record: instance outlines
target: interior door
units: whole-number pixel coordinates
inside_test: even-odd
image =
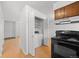
[[[5,38],[10,37],[15,37],[16,35],[15,31],[16,33],[16,23],[12,21],[4,21],[4,36]]]

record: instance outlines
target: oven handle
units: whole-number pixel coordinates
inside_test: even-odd
[[[70,45],[74,46],[79,47],[79,45],[73,44],[69,42],[63,41],[57,41],[57,43],[61,43]]]

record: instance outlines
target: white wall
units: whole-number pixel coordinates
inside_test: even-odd
[[[3,49],[4,39],[4,20],[0,18],[0,54],[1,54],[3,50],[1,49]]]
[[[68,24],[58,25],[54,25],[55,31],[54,32],[57,30],[74,30],[79,31],[79,25],[78,27],[79,23],[71,23],[73,24]],[[60,2],[56,2],[53,6],[54,10],[53,8],[53,19],[54,21],[54,11],[55,9],[63,7],[76,1],[64,1],[62,2],[61,0]],[[52,22],[56,23],[54,22],[58,22],[64,20],[69,20],[74,21],[75,20],[79,20],[79,16],[74,16],[76,17],[73,17],[62,19],[55,21]],[[53,36],[56,34],[54,33],[55,34],[51,36]]]
[[[2,54],[3,49],[4,37],[4,22],[2,10],[0,5],[0,54]]]
[[[28,38],[29,40],[28,35],[28,22],[29,24],[28,19],[28,8],[27,10],[28,6],[25,6],[22,10],[21,12],[19,21],[16,22],[16,35],[21,37],[21,47],[26,55],[27,53],[28,55]]]
[[[55,31],[56,31],[55,27],[55,23],[53,22],[55,22],[53,18],[54,14],[54,12],[51,13],[53,14],[48,17],[48,33],[49,39],[54,36],[55,36]]]
[[[34,43],[33,39],[34,40],[33,38],[35,33],[34,34],[35,28],[35,24],[34,15],[34,11],[31,7],[27,8],[29,9],[29,20],[28,18],[29,22],[29,33],[28,31],[29,38],[29,42],[28,40],[29,44],[29,53],[33,55],[34,57],[35,55],[35,51],[34,46],[36,46],[32,43]]]

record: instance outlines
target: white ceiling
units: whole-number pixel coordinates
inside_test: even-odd
[[[49,14],[53,8],[53,3],[55,3],[55,1],[38,1],[32,2],[34,1],[30,2],[27,2],[27,4],[31,6],[36,9],[37,9],[43,13],[45,14]]]
[[[27,4],[28,5],[29,5],[34,8],[47,15],[50,15],[52,13],[53,5],[55,2],[56,1],[5,1],[7,2],[3,1],[5,2],[0,2],[1,4],[3,13],[6,19],[7,18],[14,19],[19,17],[21,9]]]

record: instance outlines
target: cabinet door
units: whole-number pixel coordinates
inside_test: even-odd
[[[59,19],[59,15],[60,11],[58,8],[56,11],[55,9],[55,20]]]
[[[67,17],[78,16],[79,14],[79,1],[74,3],[73,3],[65,7],[65,17]]]
[[[65,12],[64,8],[65,7],[55,10],[55,18],[56,20],[64,18],[65,14],[64,16],[64,10]]]

